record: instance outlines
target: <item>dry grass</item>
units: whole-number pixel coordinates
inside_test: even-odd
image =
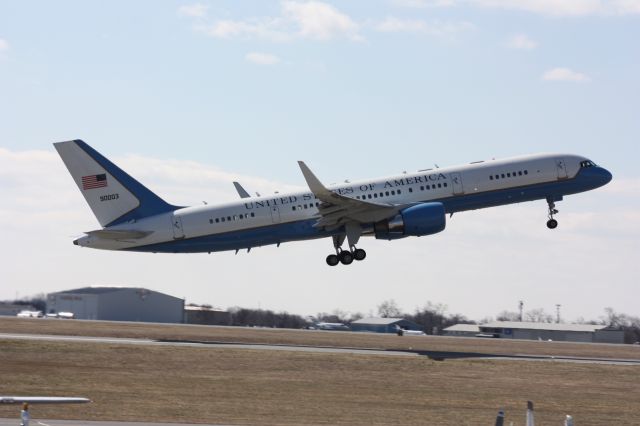
[[[209,423],[305,425],[316,424],[359,425],[415,424],[444,425],[492,425],[498,408],[507,409],[507,422],[523,425],[526,400],[536,402],[538,424],[561,424],[565,414],[573,414],[579,425],[636,425],[640,423],[637,409],[640,398],[640,368],[636,366],[618,366],[545,362],[460,360],[439,362],[422,357],[395,357],[182,347],[133,346],[129,345],[0,340],[0,394],[88,396],[95,402],[89,405],[48,407],[38,406],[32,409],[33,417]],[[26,332],[208,340],[324,344],[328,346],[400,347],[409,344],[435,350],[461,350],[517,353],[550,350],[590,356],[633,357],[635,347],[555,344],[468,339],[420,338],[332,333],[209,327],[191,327],[61,321],[1,320],[1,332]],[[0,417],[15,417],[17,407],[0,407]]]
[[[557,342],[519,341],[500,339],[458,338],[435,336],[409,336],[401,338],[395,335],[386,335],[371,333],[329,332],[320,331],[258,328],[150,324],[140,323],[126,323],[33,319],[23,319],[11,317],[0,317],[0,332],[9,333],[31,333],[82,336],[117,337],[160,339],[175,339],[226,342],[306,345],[319,346],[394,349],[405,350],[410,348],[417,350],[465,352],[473,352],[491,354],[521,354],[567,356],[640,360],[640,345],[612,345]]]
[[[536,402],[538,424],[561,424],[564,414],[572,413],[580,425],[638,425],[637,403],[640,398],[639,367],[540,362],[476,361],[463,360],[439,362],[420,357],[415,358],[199,348],[18,341],[1,341],[0,373],[3,378],[2,393],[27,394],[73,395],[90,397],[95,403],[77,406],[32,407],[33,417],[211,423],[305,425],[311,424],[376,425],[398,424],[461,425],[493,424],[497,408],[504,407],[516,426],[524,424],[524,407],[528,398]],[[0,417],[15,417],[18,407],[0,407]]]

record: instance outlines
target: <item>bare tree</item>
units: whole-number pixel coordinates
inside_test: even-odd
[[[378,307],[378,313],[380,317],[387,318],[391,318],[398,317],[402,316],[402,314],[394,299],[390,299],[382,302]]]
[[[553,323],[553,316],[545,312],[543,308],[538,308],[525,312],[525,320],[532,322],[549,323]]]
[[[520,315],[518,312],[514,312],[505,310],[501,312],[500,312],[497,317],[496,316],[497,321],[520,321]]]

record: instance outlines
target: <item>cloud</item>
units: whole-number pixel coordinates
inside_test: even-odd
[[[5,57],[5,53],[9,50],[10,46],[8,42],[4,39],[0,38],[0,59],[4,58]]]
[[[392,4],[402,7],[413,8],[417,8],[424,9],[422,8],[442,7],[446,7],[455,5],[456,0],[392,0]]]
[[[353,40],[357,40],[361,39],[358,33],[358,25],[347,15],[340,12],[334,7],[326,3],[314,1],[302,3],[291,1],[285,1],[283,4],[283,12],[286,17],[298,26],[300,36],[318,40],[329,40],[333,38],[344,36]]]
[[[514,49],[523,50],[531,50],[537,47],[537,43],[524,34],[518,34],[510,38],[507,43],[507,47]]]
[[[195,29],[212,37],[226,39],[262,39],[277,42],[284,42],[299,39],[309,39],[319,41],[325,41],[344,38],[354,41],[364,40],[359,33],[359,25],[348,16],[329,4],[316,1],[303,2],[283,1],[281,5],[280,15],[273,17],[247,18],[240,20],[217,20],[206,25],[198,24]]]
[[[592,81],[587,75],[572,70],[568,68],[558,67],[548,71],[543,74],[542,79],[548,81],[566,81],[577,82],[582,83]]]
[[[423,20],[413,19],[401,19],[394,17],[387,17],[385,20],[374,26],[377,31],[390,33],[394,32],[417,33],[425,34],[440,37],[453,35],[462,32],[474,29],[474,25],[468,22],[463,21],[459,22],[447,22],[437,21],[429,23]]]
[[[277,56],[270,54],[258,52],[249,52],[244,58],[249,62],[260,65],[274,65],[280,62],[280,60]]]
[[[190,5],[183,5],[178,8],[178,14],[182,16],[201,18],[205,17],[207,13],[209,6],[197,3]]]
[[[479,7],[521,11],[550,16],[588,16],[593,15],[618,16],[640,14],[640,0],[393,0],[393,4],[404,7],[417,8],[437,7],[460,6],[467,5]]]
[[[468,0],[469,4],[490,8],[497,8],[523,11],[552,16],[577,16],[600,15],[621,15],[636,14],[640,13],[640,0]]]

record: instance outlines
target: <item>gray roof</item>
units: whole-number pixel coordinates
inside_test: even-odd
[[[369,318],[365,318],[352,322],[352,324],[362,324],[383,325],[390,325],[400,321],[408,321],[403,318],[387,318],[371,317]]]
[[[607,328],[607,325],[597,324],[574,324],[527,322],[505,321],[493,321],[479,326],[482,328],[500,328],[523,329],[545,330],[556,331],[592,332],[593,332]]]
[[[118,287],[114,286],[110,287],[106,287],[99,286],[93,287],[89,286],[91,287],[86,287],[57,292],[51,293],[52,294],[102,294],[131,289],[137,290],[141,288],[127,287]]]
[[[475,324],[456,324],[451,326],[444,329],[442,330],[449,332],[449,331],[464,332],[472,332],[479,333],[480,330],[479,325]]]

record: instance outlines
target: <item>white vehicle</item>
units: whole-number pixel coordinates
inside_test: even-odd
[[[356,246],[362,235],[391,240],[413,236],[424,236],[444,231],[446,224],[446,215],[463,211],[543,199],[548,203],[547,228],[557,228],[555,203],[567,195],[591,190],[607,184],[612,178],[611,173],[582,156],[570,154],[536,154],[498,160],[480,161],[458,166],[420,170],[416,172],[325,187],[303,161],[298,164],[310,190],[293,193],[251,197],[240,185],[236,186],[242,199],[224,204],[186,207],[170,205],[81,140],[54,143],[57,150],[102,228],[87,233],[73,242],[78,246],[110,250],[150,252],[189,253],[247,249],[258,246],[328,237],[332,238],[335,252],[325,258],[330,266],[364,260],[367,252]],[[346,239],[349,249],[341,249]]]
[[[30,318],[41,318],[44,316],[43,315],[42,311],[41,311],[22,310],[16,315],[17,317]]]

